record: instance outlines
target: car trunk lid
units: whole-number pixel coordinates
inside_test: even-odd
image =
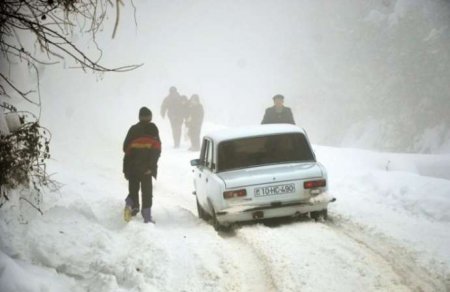
[[[217,174],[224,182],[227,190],[240,189],[246,189],[247,193],[246,197],[228,200],[229,204],[254,203],[267,203],[271,204],[310,198],[309,190],[307,193],[303,187],[303,182],[306,180],[323,177],[321,166],[315,162],[309,162],[307,163],[292,163],[281,165],[273,165],[249,168],[220,173]]]

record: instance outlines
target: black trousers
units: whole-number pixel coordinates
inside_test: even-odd
[[[134,205],[133,208],[139,208],[139,190],[141,190],[142,196],[142,209],[148,208],[152,208],[152,176],[150,175],[133,176],[129,178],[129,196],[132,200]]]

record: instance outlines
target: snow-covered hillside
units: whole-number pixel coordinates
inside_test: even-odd
[[[217,233],[209,224],[197,218],[191,179],[190,160],[199,154],[187,151],[187,143],[180,149],[171,149],[166,123],[161,123],[163,146],[159,177],[155,184],[153,209],[156,224],[144,224],[140,215],[127,224],[121,218],[128,185],[121,173],[121,135],[111,140],[99,139],[89,147],[83,139],[54,139],[54,158],[48,169],[63,186],[58,192],[44,194],[42,205],[45,215],[40,215],[16,194],[0,210],[0,291],[447,291],[450,287],[450,243],[448,210],[450,206],[449,156],[404,155],[314,146],[317,157],[328,168],[330,189],[339,200],[330,206],[330,222],[314,222],[308,219],[279,221],[271,224],[250,224],[237,227],[232,233]],[[218,128],[207,124],[207,129]]]

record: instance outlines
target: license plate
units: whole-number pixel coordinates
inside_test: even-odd
[[[257,188],[254,189],[254,193],[255,197],[269,196],[274,195],[278,195],[290,193],[294,193],[295,191],[295,184],[287,184],[283,185],[280,185],[272,186]]]

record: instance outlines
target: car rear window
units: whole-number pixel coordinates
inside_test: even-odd
[[[238,139],[221,142],[218,147],[218,171],[225,171],[235,169],[272,164],[296,162],[300,162],[315,161],[313,153],[305,136],[300,133],[292,133],[290,134],[282,134]]]

